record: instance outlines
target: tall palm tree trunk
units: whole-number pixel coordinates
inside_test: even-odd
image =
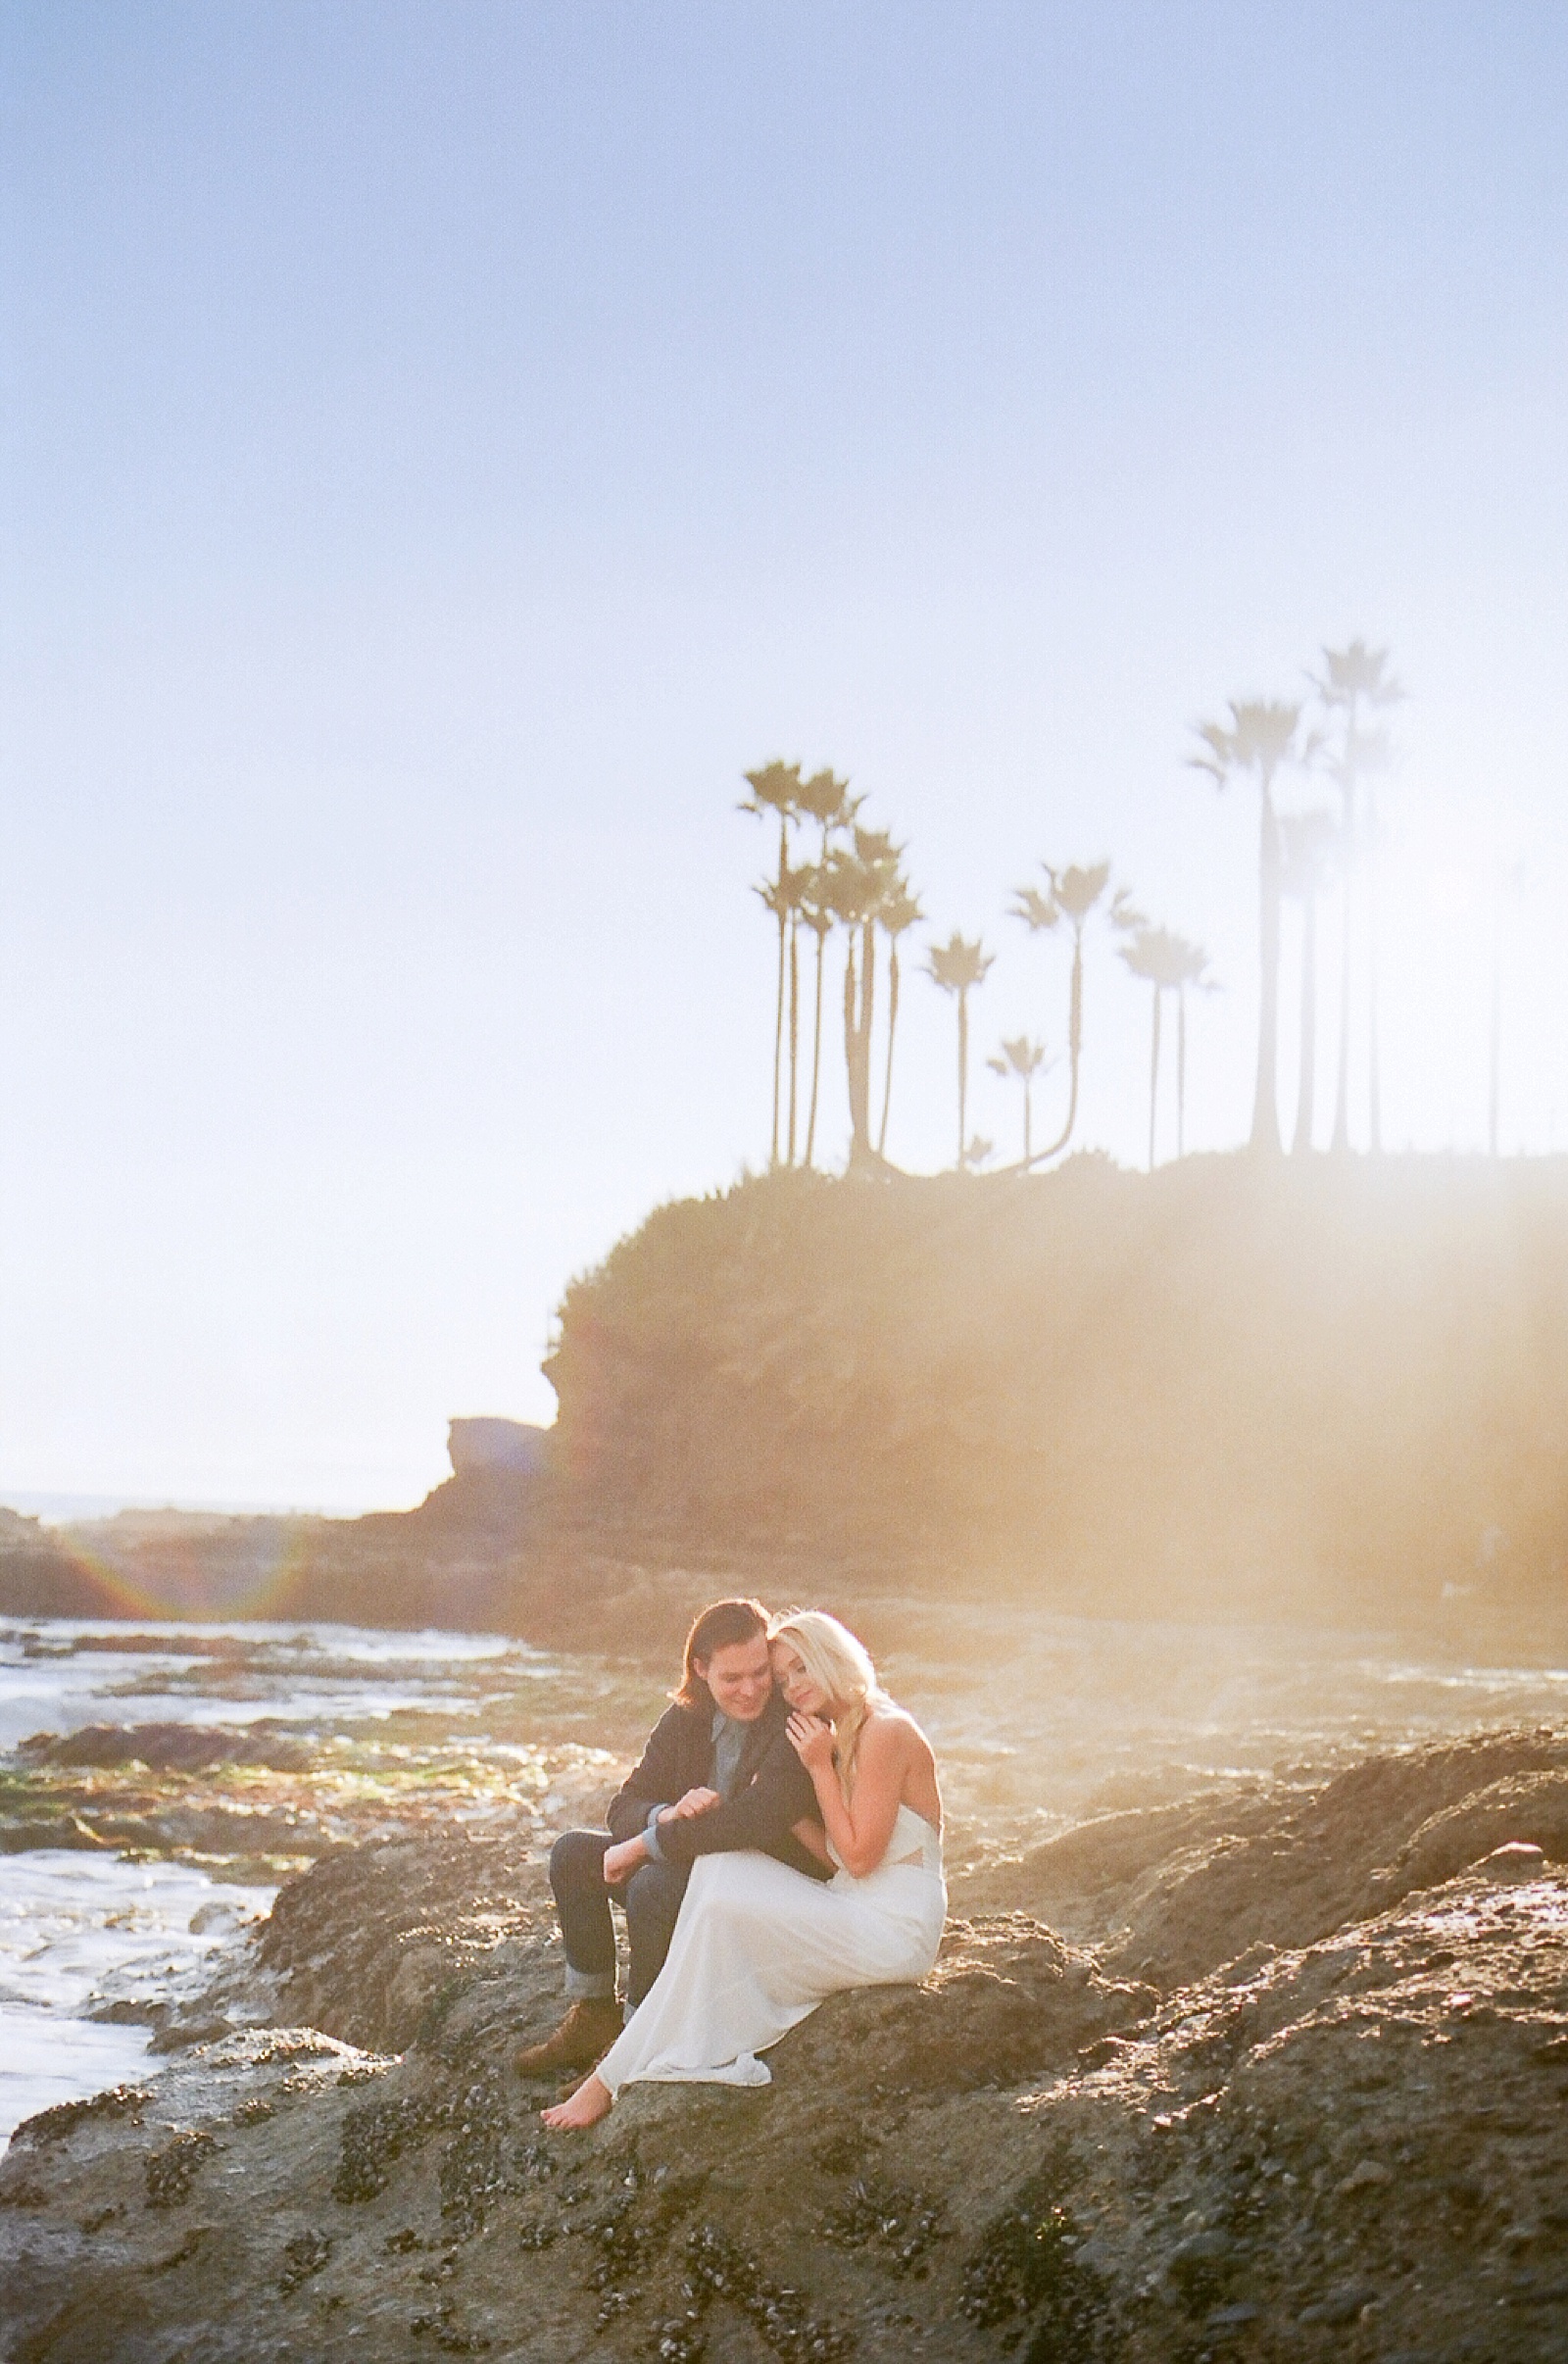
[[[845,1043],[852,1134],[850,1167],[861,1167],[873,1159],[869,1126],[869,1038],[874,989],[874,943],[872,926],[860,925],[859,967],[856,967],[856,929],[852,925],[846,974],[845,1003]]]
[[[1083,980],[1082,937],[1081,928],[1075,931],[1070,989],[1068,1037],[1069,1066],[1069,1102],[1062,1128],[1054,1140],[1039,1152],[1026,1154],[1026,1163],[1040,1162],[1058,1155],[1067,1145],[1074,1130],[1078,1101],[1082,1036]]]
[[[1069,1027],[1069,1104],[1061,1137],[1062,1146],[1070,1135],[1075,1121],[1078,1097],[1082,1039],[1083,976],[1082,926],[1075,929],[1070,984]]]
[[[805,1157],[808,1167],[812,1164],[817,1111],[821,1055],[825,940],[823,933],[819,927],[816,932],[816,946],[812,1061]]]
[[[1309,890],[1302,896],[1302,924],[1298,1101],[1292,1154],[1300,1157],[1311,1152],[1315,1110],[1316,1032],[1316,895]]]
[[[843,1018],[846,1063],[852,1133],[850,1163],[854,1166],[860,1148],[856,1082],[857,1020],[857,966],[855,930],[849,929],[845,975]]]
[[[965,1163],[968,1045],[967,998],[965,990],[959,990],[957,1001],[958,1165],[960,1171]]]
[[[1177,1155],[1179,1159],[1185,1156],[1185,1090],[1187,1046],[1186,988],[1185,984],[1178,987],[1177,1103]]]
[[[808,1167],[812,1164],[820,1074],[826,931],[821,925],[813,925],[816,942],[812,1065],[805,1158]],[[816,877],[818,891],[826,878],[831,823],[825,818],[820,821],[820,838]]]
[[[1024,1107],[1023,1149],[1024,1164],[1028,1164],[1031,1157],[1032,1108],[1032,1079],[1026,1075],[1023,1080]]]
[[[900,972],[896,937],[890,944],[888,1031],[885,1062],[884,1093],[877,1143],[878,1156],[882,1156],[885,1151],[891,1094],[895,1038],[899,1004]]]
[[[860,1108],[860,1135],[868,1152],[870,1147],[870,1068],[875,988],[875,921],[868,917],[862,925],[860,990],[857,1045],[858,1085]]]
[[[781,821],[778,889],[778,922],[779,936],[773,1068],[772,1119],[770,1155],[770,1166],[776,1167],[779,1161],[782,1065],[784,1033],[787,919],[785,901],[787,882],[787,828]]]
[[[867,1024],[872,984],[863,940],[858,969],[857,965],[856,930],[851,927],[846,968],[844,1019],[847,1079],[851,1120],[850,1170],[863,1169],[874,1157],[869,1139],[869,1089]]]
[[[1260,985],[1258,1049],[1250,1146],[1256,1152],[1277,1155],[1281,1147],[1277,1103],[1278,977],[1280,949],[1281,855],[1278,822],[1272,800],[1270,779],[1266,774],[1261,783],[1261,820],[1259,854],[1259,940]]]
[[[789,932],[789,1079],[788,1102],[788,1163],[793,1166],[796,1160],[799,1050],[799,1015],[798,918],[792,915]]]
[[[1150,1114],[1148,1164],[1151,1173],[1154,1168],[1156,1134],[1157,1096],[1161,1042],[1162,990],[1157,984],[1152,987]]]
[[[1348,1075],[1349,1071],[1354,855],[1356,824],[1353,773],[1348,773],[1344,788],[1344,849],[1343,934],[1341,947],[1340,991],[1335,1109],[1331,1148],[1335,1155],[1348,1152]]]

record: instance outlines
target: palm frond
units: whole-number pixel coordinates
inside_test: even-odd
[[[771,812],[786,820],[798,817],[801,787],[801,765],[775,759],[766,764],[744,774],[753,796],[741,802],[738,809],[760,815]]]
[[[1133,974],[1164,991],[1199,982],[1208,960],[1202,949],[1163,927],[1144,925],[1129,944],[1120,949],[1120,957]]]
[[[994,961],[994,956],[985,955],[981,939],[965,940],[956,928],[947,944],[930,947],[926,972],[943,990],[954,993],[965,992],[980,983]]]
[[[849,778],[840,778],[829,767],[812,775],[799,786],[796,799],[800,812],[826,830],[848,826],[861,800],[849,798]]]
[[[1008,914],[1023,921],[1032,932],[1043,932],[1055,927],[1061,916],[1061,911],[1053,898],[1043,895],[1033,884],[1013,889],[1014,903]]]
[[[1111,865],[1107,859],[1086,866],[1070,865],[1058,871],[1048,862],[1042,864],[1051,882],[1054,900],[1074,926],[1081,926],[1102,897],[1109,881]]]

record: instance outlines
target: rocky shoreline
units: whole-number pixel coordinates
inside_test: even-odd
[[[1097,1817],[1035,1848],[959,1870],[942,1961],[926,1987],[837,1997],[777,2048],[770,2091],[635,2088],[591,2137],[547,2139],[509,2053],[558,2008],[560,1956],[536,1849],[521,1837],[424,1836],[333,1849],[282,1887],[270,1919],[199,1999],[165,2017],[158,2077],[27,2122],[0,2165],[0,2261],[6,2364],[124,2364],[471,2355],[527,2359],[1020,2358],[1027,2364],[1194,2364],[1206,2359],[1379,2359],[1381,2364],[1537,2364],[1568,2347],[1568,1729],[1541,1727],[1377,1755],[1330,1776]]]

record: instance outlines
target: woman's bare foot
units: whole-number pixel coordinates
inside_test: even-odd
[[[597,2074],[590,2074],[568,2099],[540,2113],[542,2122],[556,2131],[585,2130],[600,2121],[612,2108],[613,2098]]]

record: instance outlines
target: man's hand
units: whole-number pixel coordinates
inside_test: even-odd
[[[688,1791],[675,1804],[663,1807],[658,1818],[661,1823],[680,1819],[692,1818],[710,1810],[722,1802],[720,1794],[711,1788],[697,1787]]]
[[[603,1860],[603,1877],[607,1885],[615,1886],[630,1878],[634,1872],[650,1859],[641,1835],[612,1846],[606,1850]]]
[[[835,1738],[833,1726],[823,1719],[797,1711],[790,1716],[786,1728],[788,1738],[802,1763],[812,1773],[832,1767]]]

